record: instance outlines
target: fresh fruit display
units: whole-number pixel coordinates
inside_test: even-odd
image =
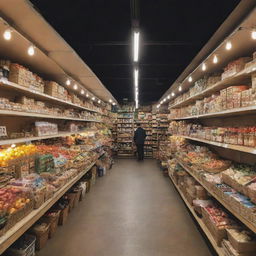
[[[34,144],[30,144],[28,145],[24,145],[15,147],[11,147],[7,149],[4,149],[0,151],[0,167],[4,167],[7,166],[9,161],[16,160],[20,158],[32,155],[36,153],[37,151],[37,146],[33,145]]]
[[[26,204],[30,203],[31,199],[30,191],[29,190],[13,186],[9,186],[0,189],[0,211],[1,215],[6,214],[12,214],[14,213],[25,206]]]

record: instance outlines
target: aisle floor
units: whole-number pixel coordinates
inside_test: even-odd
[[[168,178],[164,178],[158,167],[155,160],[146,160],[142,163],[132,159],[125,159],[123,160],[118,160],[106,176],[98,179],[96,184],[83,202],[80,203],[78,207],[73,210],[66,225],[58,228],[56,235],[48,242],[45,248],[38,253],[39,256],[59,255],[66,256],[171,256],[210,256],[211,254],[204,240],[175,189]]]

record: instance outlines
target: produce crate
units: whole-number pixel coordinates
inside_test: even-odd
[[[63,209],[62,209],[60,213],[59,220],[58,224],[61,225],[63,225],[67,222],[69,211],[70,206],[69,205],[67,206]]]
[[[75,194],[74,203],[73,207],[76,207],[78,205],[81,195],[82,191],[83,190],[79,188],[76,192]]]
[[[51,212],[55,214],[51,215],[47,216],[47,215],[43,217],[43,221],[44,219],[46,223],[47,222],[50,226],[49,227],[49,238],[52,238],[57,229],[58,224],[60,215],[61,210],[60,212],[60,210],[56,210],[56,211]]]
[[[235,239],[230,232],[228,228],[227,231],[228,239],[231,244],[236,251],[240,253],[255,252],[256,250],[256,241],[244,242],[240,242]]]
[[[43,188],[39,189],[34,196],[34,209],[38,209],[45,201],[45,197],[46,189],[44,186]]]
[[[26,205],[22,208],[18,210],[14,213],[10,215],[9,215],[7,223],[4,229],[6,231],[13,227],[18,222],[31,212],[32,212],[33,208],[33,201],[28,202],[30,203],[26,203]]]
[[[203,220],[213,237],[216,242],[218,246],[222,246],[221,245],[222,240],[226,238],[227,236],[227,234],[226,229],[218,229],[211,220],[211,218],[208,213],[205,209],[206,208],[202,208],[202,212]]]
[[[36,236],[36,250],[40,250],[46,245],[49,235],[50,227],[49,223],[45,228],[44,230],[40,231],[38,231],[33,228],[29,231],[32,234]]]
[[[35,247],[36,237],[32,235],[26,234],[25,234],[21,237],[13,244],[7,250],[4,255],[9,256],[34,256],[35,254]]]
[[[69,212],[71,212],[71,211],[74,207],[74,202],[76,195],[76,193],[68,193],[67,195],[69,202]]]

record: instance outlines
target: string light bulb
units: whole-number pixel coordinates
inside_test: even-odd
[[[206,69],[207,68],[205,63],[203,63],[202,66],[202,71],[205,71]]]
[[[88,92],[86,95],[87,99],[89,96]]]
[[[10,40],[12,36],[11,31],[10,29],[6,29],[3,34],[4,39],[8,41]]]
[[[214,55],[213,62],[214,64],[218,63],[218,59],[217,55]]]
[[[189,82],[192,82],[193,80],[193,79],[191,75],[188,79]]]
[[[93,102],[95,99],[95,97],[92,97]]]
[[[74,84],[73,89],[75,90],[79,89],[78,88],[77,84]]]
[[[157,108],[161,107],[159,106],[161,105],[157,105]]]
[[[225,50],[231,50],[232,48],[232,44],[229,40],[226,44],[225,48],[227,49]]]
[[[256,29],[254,29],[251,33],[251,38],[254,40],[256,40]]]
[[[179,91],[181,92],[182,91],[182,87],[180,85],[179,87]]]
[[[114,102],[111,104],[114,106],[117,104]]]
[[[70,79],[67,79],[66,84],[68,87],[71,83]]]
[[[35,53],[35,48],[33,45],[29,46],[28,50],[27,51],[27,52],[29,56],[33,56]]]
[[[168,95],[167,99],[170,99],[170,95]]]
[[[84,90],[81,90],[81,91],[82,96],[85,92]]]
[[[109,99],[109,102],[112,103],[112,99]]]
[[[175,95],[175,93],[173,91],[171,95],[173,98]]]

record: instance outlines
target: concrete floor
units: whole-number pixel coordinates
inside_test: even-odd
[[[210,256],[211,254],[204,240],[195,225],[192,219],[169,179],[163,177],[154,160],[146,160],[142,163],[135,160],[125,159],[123,160],[118,160],[106,176],[98,179],[96,184],[83,202],[81,202],[77,208],[73,210],[66,225],[58,229],[56,234],[38,254],[40,256],[58,255],[65,256],[171,256]]]

